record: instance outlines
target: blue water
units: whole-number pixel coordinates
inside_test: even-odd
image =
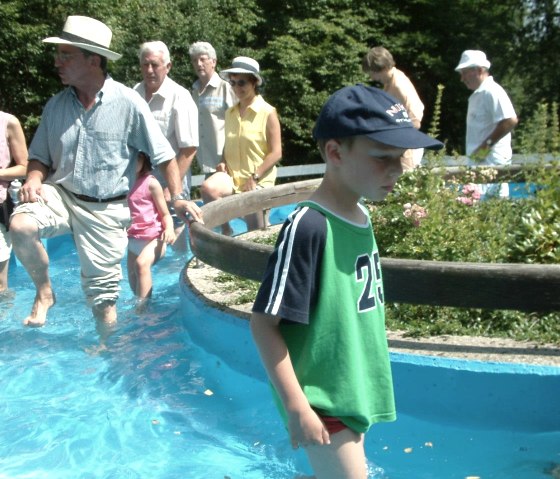
[[[213,354],[208,346],[216,338],[194,339],[187,326],[192,319],[212,322],[214,312],[202,309],[197,313],[183,306],[179,279],[186,256],[172,251],[154,268],[154,301],[143,314],[136,313],[135,302],[125,281],[119,306],[119,329],[109,338],[107,351],[97,351],[98,338],[89,308],[85,305],[79,282],[78,259],[67,240],[50,247],[52,280],[59,301],[50,311],[47,325],[40,329],[23,328],[20,320],[27,315],[35,293],[24,269],[12,264],[9,281],[16,298],[3,301],[0,316],[0,479],[124,479],[135,478],[158,479],[222,478],[239,479],[286,479],[311,472],[302,451],[292,452],[256,358],[246,371],[228,364],[228,355]],[[407,409],[396,422],[373,427],[366,442],[372,479],[463,479],[468,476],[479,476],[483,479],[551,479],[547,471],[560,461],[560,431],[512,431],[507,428],[468,427],[455,421],[437,422]],[[554,395],[542,401],[558,401]],[[203,307],[190,300],[194,308]]]

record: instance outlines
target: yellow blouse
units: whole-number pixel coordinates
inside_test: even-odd
[[[247,179],[252,175],[263,162],[269,151],[266,133],[266,126],[269,115],[276,110],[262,98],[259,94],[247,109],[243,117],[240,116],[239,105],[235,105],[227,110],[225,116],[225,136],[224,157],[229,175],[233,178],[235,192],[239,192]],[[276,165],[259,178],[258,185],[262,187],[270,187],[274,185],[276,177]]]

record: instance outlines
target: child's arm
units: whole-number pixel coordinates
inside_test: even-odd
[[[330,444],[329,434],[319,417],[311,407],[297,379],[286,344],[280,333],[278,326],[280,317],[257,313],[253,313],[250,324],[253,336],[269,378],[280,397],[288,416],[288,427],[291,443],[294,449],[300,445],[305,446],[313,444]]]
[[[166,203],[162,186],[156,178],[151,178],[149,184],[149,189],[153,199],[162,221],[163,229],[160,239],[168,244],[174,244],[176,237],[174,230],[173,220]]]

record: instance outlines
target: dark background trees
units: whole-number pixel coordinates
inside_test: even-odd
[[[219,66],[226,67],[234,56],[245,53],[259,60],[266,82],[264,93],[268,101],[277,107],[282,121],[284,152],[283,165],[318,161],[311,139],[311,128],[321,105],[330,93],[342,86],[357,82],[369,82],[360,67],[362,57],[371,45],[384,45],[393,53],[398,67],[407,73],[413,80],[426,106],[424,129],[430,125],[438,83],[444,86],[439,137],[447,143],[448,151],[463,152],[466,105],[470,92],[461,83],[454,69],[463,49],[483,49],[493,64],[491,72],[510,94],[521,120],[518,131],[527,125],[540,102],[558,103],[557,73],[559,69],[560,25],[559,0],[410,0],[406,2],[335,0],[243,0],[141,0],[4,0],[0,5],[0,41],[4,48],[0,60],[0,109],[17,114],[31,138],[46,100],[62,88],[53,67],[52,46],[42,44],[40,39],[59,33],[67,14],[80,14],[95,17],[107,23],[113,30],[112,49],[124,55],[122,59],[109,65],[111,76],[132,87],[140,78],[136,50],[142,41],[160,39],[169,46],[173,61],[172,77],[189,88],[195,78],[188,56],[188,44],[198,40],[210,41],[218,52]]]

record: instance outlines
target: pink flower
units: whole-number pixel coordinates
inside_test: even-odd
[[[473,198],[464,196],[465,197],[458,197],[457,200],[458,201],[468,206],[472,206],[474,202]]]
[[[471,206],[480,200],[481,196],[480,186],[477,184],[471,183],[463,185],[461,192],[465,196],[461,196],[457,198],[458,201],[466,205]]]
[[[427,211],[422,207],[416,204],[407,203],[402,207],[404,208],[403,215],[406,217],[411,219],[415,227],[419,227],[421,219],[427,217]]]

